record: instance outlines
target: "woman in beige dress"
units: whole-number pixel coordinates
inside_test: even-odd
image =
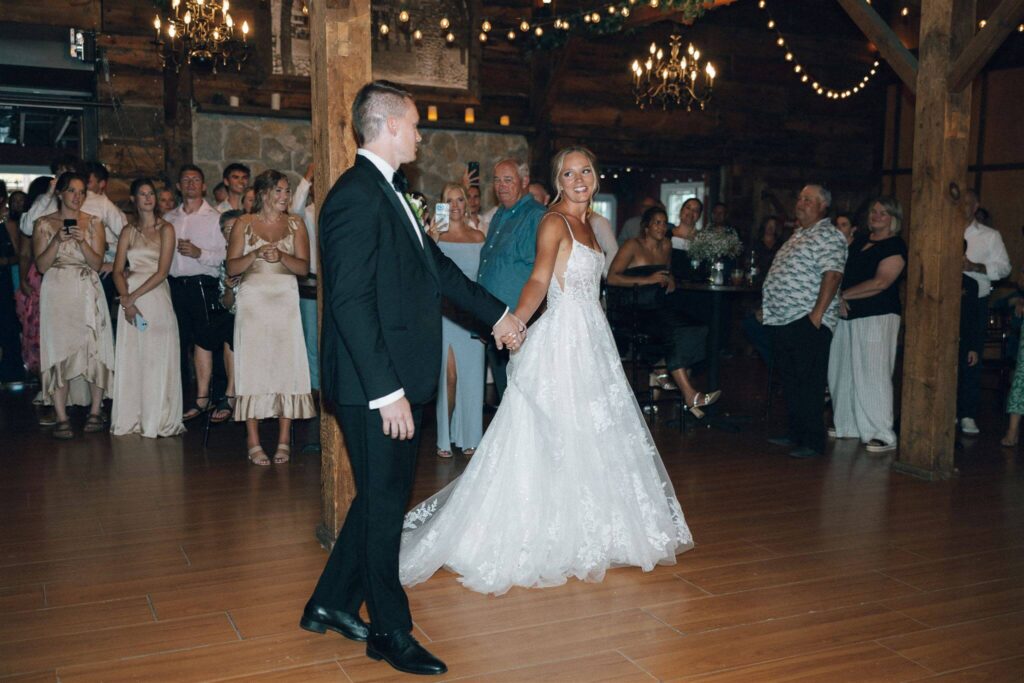
[[[112,277],[120,298],[121,310],[125,323],[118,325],[111,430],[114,435],[137,433],[150,438],[179,435],[185,431],[182,420],[182,393],[180,373],[179,335],[167,278],[176,244],[174,226],[155,216],[156,188],[149,179],[138,179],[131,184],[131,194],[139,219],[123,228],[119,238]],[[130,268],[130,274],[125,275],[126,266]]]
[[[236,404],[233,419],[246,421],[248,456],[255,465],[269,465],[270,461],[259,444],[258,421],[263,418],[279,418],[279,433],[273,463],[286,463],[290,457],[289,432],[292,419],[306,419],[315,415],[299,307],[297,276],[306,276],[309,265],[309,242],[302,219],[289,213],[291,191],[286,177],[278,171],[268,170],[258,176],[254,183],[256,199],[253,213],[238,217],[230,236],[227,257],[228,276],[242,275],[237,294],[234,334]]]
[[[35,222],[32,239],[37,269],[43,276],[40,292],[40,355],[42,391],[52,398],[57,420],[52,436],[59,439],[71,439],[74,435],[67,413],[68,392],[71,381],[81,378],[88,384],[90,412],[84,427],[85,432],[103,431],[105,427],[101,412],[102,400],[113,384],[114,353],[109,313],[98,274],[105,248],[104,228],[99,219],[80,210],[86,195],[87,178],[80,174],[66,171],[56,182],[57,211],[41,217]]]

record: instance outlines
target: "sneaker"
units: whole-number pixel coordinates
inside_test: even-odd
[[[881,453],[896,450],[897,446],[896,442],[888,444],[878,439],[873,439],[866,444],[865,445],[865,451],[872,453]]]
[[[965,417],[960,420],[960,428],[963,433],[969,435],[976,435],[980,433],[980,431],[974,419],[969,417]]]
[[[54,426],[57,422],[54,408],[51,406],[40,406],[38,410],[38,424],[41,426]]]

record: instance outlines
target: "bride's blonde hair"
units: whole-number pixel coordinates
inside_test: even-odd
[[[589,162],[594,174],[595,184],[591,199],[591,206],[593,201],[593,197],[597,195],[600,190],[600,176],[596,156],[587,148],[583,146],[569,146],[559,151],[552,160],[552,182],[557,191],[556,198],[552,201],[552,205],[558,202],[561,198],[562,191],[559,181],[566,157],[572,153],[578,153],[583,155]],[[588,215],[592,211],[592,207],[588,207]]]

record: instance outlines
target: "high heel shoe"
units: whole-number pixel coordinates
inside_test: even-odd
[[[688,411],[697,419],[702,419],[706,413],[701,409],[713,404],[718,401],[722,392],[719,390],[711,392],[697,392],[694,396],[692,404],[684,402]]]
[[[671,375],[667,373],[661,373],[653,372],[649,374],[649,386],[655,388],[667,391],[678,391],[678,387],[674,382]]]

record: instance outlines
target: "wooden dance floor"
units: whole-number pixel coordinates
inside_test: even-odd
[[[907,681],[1021,681],[1024,670],[1024,483],[1021,457],[996,445],[1003,418],[993,414],[981,420],[983,436],[960,452],[961,476],[951,482],[927,483],[892,473],[888,459],[869,456],[854,443],[839,441],[829,459],[797,462],[763,443],[763,421],[739,435],[701,429],[682,435],[658,420],[654,432],[699,546],[671,565],[646,574],[636,569],[611,570],[603,583],[511,592],[500,599],[471,593],[444,572],[410,592],[417,637],[449,665],[448,679],[499,681],[833,681],[873,683]],[[313,537],[319,514],[319,456],[297,454],[290,465],[259,468],[246,464],[241,426],[217,427],[205,452],[198,427],[182,439],[111,438],[101,433],[58,443],[35,426],[28,395],[0,394],[3,470],[0,487],[0,679],[23,681],[376,681],[402,677],[387,666],[364,657],[363,648],[332,633],[322,637],[298,629],[298,617],[326,556]],[[422,453],[415,499],[443,485],[465,465],[461,458],[442,463],[432,453],[432,425]],[[760,404],[755,388],[733,387],[726,408]]]

